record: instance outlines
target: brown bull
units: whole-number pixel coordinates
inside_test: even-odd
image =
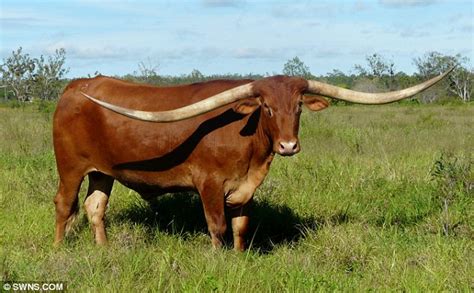
[[[201,198],[213,246],[220,247],[226,228],[225,207],[231,218],[235,249],[243,250],[245,246],[244,236],[248,225],[248,208],[254,192],[266,176],[275,153],[286,156],[296,154],[300,149],[298,134],[300,114],[303,105],[313,111],[324,109],[329,105],[321,96],[365,104],[383,104],[407,98],[429,87],[444,77],[446,73],[421,84],[401,91],[378,94],[370,94],[351,91],[315,81],[292,77],[278,76],[256,80],[223,80],[172,87],[158,87],[132,83],[106,77],[76,80],[69,84],[58,103],[54,118],[54,146],[60,180],[58,191],[55,198],[56,210],[56,225],[55,244],[60,243],[78,210],[78,191],[83,178],[88,175],[89,185],[85,202],[85,208],[98,244],[107,243],[104,222],[104,215],[114,180],[118,181],[141,194],[146,199],[159,194],[188,190],[197,191]]]

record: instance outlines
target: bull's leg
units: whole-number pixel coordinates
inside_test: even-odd
[[[241,207],[230,210],[232,222],[232,228],[234,244],[234,250],[239,251],[243,251],[246,247],[245,236],[247,232],[248,228],[249,218],[249,210],[253,200],[251,200]]]
[[[224,237],[226,229],[226,222],[224,210],[224,198],[222,188],[223,187],[216,184],[207,184],[199,191],[203,205],[206,220],[211,237],[213,247],[218,248],[222,247]]]
[[[113,178],[98,172],[89,173],[89,186],[86,199],[84,205],[97,244],[102,245],[107,244],[107,240],[104,221],[105,213],[108,201],[113,184]]]
[[[71,175],[67,176],[62,175],[64,176],[60,176],[60,181],[58,190],[54,200],[56,211],[56,223],[54,245],[57,246],[61,243],[63,239],[65,234],[70,228],[75,219],[79,209],[78,202],[78,194],[79,190],[83,177],[79,175],[75,176]]]

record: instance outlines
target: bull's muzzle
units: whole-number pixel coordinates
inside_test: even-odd
[[[276,151],[279,154],[283,156],[290,156],[295,154],[299,152],[300,150],[299,144],[297,140],[293,140],[291,141],[282,141],[278,142],[277,148]]]

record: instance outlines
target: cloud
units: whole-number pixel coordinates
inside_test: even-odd
[[[203,33],[196,30],[186,28],[182,27],[184,28],[179,28],[175,29],[175,34],[174,32],[173,36],[182,41],[196,40],[200,40],[204,35]]]
[[[305,27],[306,26],[313,27],[320,27],[322,26],[322,22],[310,20],[311,21],[308,21],[304,22]]]
[[[454,32],[461,33],[472,34],[474,27],[472,20],[472,12],[470,13],[459,13],[452,15],[448,17],[446,22],[450,24],[452,26],[450,30],[449,29],[449,33],[456,33]]]
[[[335,58],[343,56],[345,54],[342,50],[334,48],[330,48],[324,47],[325,48],[320,48],[314,49],[312,55],[317,58]]]
[[[253,47],[229,48],[210,46],[201,48],[189,47],[174,49],[160,49],[152,50],[146,53],[148,53],[158,57],[163,60],[187,60],[191,59],[198,60],[209,60],[218,58],[233,59],[254,59],[267,60],[279,58],[283,55],[286,49],[278,48],[265,49]]]
[[[57,15],[53,13],[36,11],[30,7],[24,8],[8,8],[0,10],[0,28],[4,30],[15,31],[25,31],[30,30],[35,31],[39,29],[54,29],[59,26],[63,27],[71,25],[71,19],[66,17],[63,15]]]
[[[39,17],[32,13],[26,11],[16,10],[3,10],[0,15],[0,26],[5,29],[6,28],[14,29],[34,27],[45,23],[47,19]]]
[[[128,59],[132,58],[143,53],[144,49],[130,48],[120,47],[108,45],[102,45],[87,44],[81,45],[73,44],[69,42],[65,41],[59,41],[54,43],[47,45],[44,50],[48,54],[52,54],[56,50],[60,48],[64,48],[69,56],[73,58],[88,60],[95,59]]]
[[[418,38],[430,36],[431,34],[430,32],[421,30],[411,27],[405,27],[399,33],[402,38]]]
[[[14,28],[23,27],[33,27],[41,23],[42,21],[41,19],[32,17],[6,17],[2,16],[1,18],[0,16],[0,23],[2,27],[16,27]]]
[[[361,0],[358,0],[354,3],[353,8],[357,11],[365,11],[369,9],[370,7],[368,3]]]
[[[272,6],[270,11],[272,16],[279,19],[279,18],[283,18],[296,17],[300,16],[303,10],[300,5],[289,6],[279,4],[281,5],[274,5]]]
[[[153,53],[163,59],[179,60],[190,59],[200,59],[205,60],[214,59],[219,57],[241,59],[269,59],[278,57],[280,50],[273,49],[265,50],[265,49],[249,47],[250,48],[232,48],[212,47],[196,48],[189,47],[178,49],[157,50]]]
[[[146,54],[154,56],[158,56],[162,60],[187,60],[191,59],[200,60],[208,60],[212,58],[217,58],[223,54],[224,50],[214,47],[205,47],[201,48],[189,47],[184,48],[164,49],[159,48],[157,49],[152,49],[144,52],[145,56]]]
[[[407,7],[424,6],[428,6],[436,3],[439,0],[379,0],[379,3],[384,6],[392,8],[402,8]]]
[[[237,7],[241,5],[243,1],[239,0],[203,0],[202,2],[205,7],[215,8],[218,7]]]
[[[474,29],[474,25],[471,23],[467,23],[469,24],[462,25],[460,28],[461,33],[462,32],[469,33],[473,34],[472,33]]]
[[[266,50],[268,49],[254,48],[237,48],[237,49],[231,51],[231,57],[237,58],[240,59],[268,59],[275,58],[279,55],[278,50],[272,49]]]
[[[65,48],[73,58],[74,57],[81,59],[110,59],[129,58],[137,54],[136,50],[132,53],[129,49],[121,47],[107,46],[103,47],[67,47]]]
[[[270,15],[278,19],[290,19],[288,18],[301,19],[302,16],[310,14],[309,18],[313,19],[316,12],[324,12],[324,15],[332,15],[339,12],[343,10],[342,6],[346,5],[340,5],[325,1],[318,1],[315,3],[299,3],[290,5],[283,2],[275,4],[271,6]]]

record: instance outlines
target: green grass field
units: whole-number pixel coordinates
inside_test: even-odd
[[[474,288],[474,113],[473,105],[390,105],[386,106],[340,106],[316,113],[305,112],[302,118],[300,133],[302,152],[291,158],[277,157],[267,178],[256,194],[250,235],[251,249],[241,254],[228,249],[214,251],[211,247],[199,198],[192,194],[166,195],[150,205],[133,192],[116,182],[106,216],[110,246],[103,248],[95,246],[83,210],[78,223],[61,248],[53,249],[54,215],[53,199],[58,185],[51,139],[52,114],[38,111],[30,107],[14,109],[0,107],[0,266],[1,280],[46,281],[65,281],[71,291],[127,291],[150,290],[162,292],[174,291],[287,292],[330,291],[457,291],[472,292]]]

